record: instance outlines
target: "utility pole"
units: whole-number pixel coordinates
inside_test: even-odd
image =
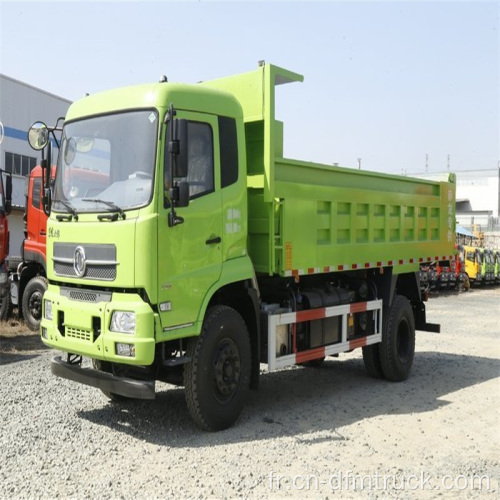
[[[358,169],[361,170],[361,162],[362,158],[358,157],[357,159],[358,163]]]

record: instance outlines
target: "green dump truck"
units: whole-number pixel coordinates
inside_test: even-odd
[[[304,80],[301,75],[264,63],[256,71],[193,85],[162,82],[110,91],[83,98],[69,108],[63,128],[55,181],[50,188],[47,174],[44,201],[50,212],[47,230],[48,289],[43,298],[42,339],[45,344],[66,354],[52,359],[53,374],[99,388],[112,400],[132,398],[154,399],[156,380],[185,386],[188,410],[201,429],[218,430],[231,426],[239,416],[250,388],[257,388],[261,362],[273,370],[292,365],[318,366],[327,357],[362,347],[365,366],[371,376],[400,381],[408,378],[414,358],[415,330],[437,331],[440,326],[427,323],[418,279],[420,263],[453,259],[455,239],[455,187],[453,174],[443,183],[291,160],[283,158],[283,124],[275,119],[275,90],[278,85]],[[39,121],[30,131],[30,144],[39,149],[46,147],[49,128]],[[316,127],[312,115],[303,125]]]

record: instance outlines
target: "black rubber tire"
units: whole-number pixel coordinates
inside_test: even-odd
[[[103,394],[112,402],[121,402],[128,401],[134,398],[129,398],[112,392],[108,392],[104,390],[100,389]],[[99,361],[101,360],[92,359],[92,366],[95,370],[110,373],[112,372],[111,368],[106,365],[110,365],[110,363]]]
[[[374,378],[383,378],[384,376],[382,369],[381,361],[380,356],[379,344],[372,344],[362,348],[363,358],[365,368],[368,375]]]
[[[0,299],[0,321],[6,321],[11,316],[13,308],[10,298],[10,294],[9,292],[6,296]]]
[[[410,374],[413,362],[415,349],[415,325],[413,313],[411,306],[407,298],[400,295],[396,295],[391,306],[384,316],[384,323],[382,337],[382,341],[379,345],[381,366],[384,377],[388,380],[397,382],[406,380]]]
[[[202,430],[217,431],[229,428],[239,417],[248,395],[251,375],[251,344],[246,324],[238,312],[228,306],[214,306],[207,311],[201,334],[188,342],[186,355],[191,358],[190,362],[184,365],[184,379],[186,403],[193,419]]]
[[[24,290],[22,300],[23,317],[29,329],[33,331],[37,331],[39,330],[42,317],[42,299],[44,294],[48,287],[48,282],[43,276],[36,276],[29,281]]]

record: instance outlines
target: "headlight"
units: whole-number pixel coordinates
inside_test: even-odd
[[[50,300],[44,300],[44,318],[52,321],[53,320],[52,303]]]
[[[136,317],[135,313],[131,312],[115,311],[112,315],[110,327],[110,330],[116,332],[131,334],[135,333]]]
[[[117,343],[116,344],[116,354],[120,356],[133,357],[135,357],[135,347],[133,344]]]

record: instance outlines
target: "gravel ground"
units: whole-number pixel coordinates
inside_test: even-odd
[[[495,498],[499,498],[500,447],[499,404],[500,348],[499,344],[500,288],[434,297],[428,304],[428,321],[442,324],[442,334],[417,332],[417,349],[412,376],[405,382],[395,384],[366,377],[360,351],[327,360],[320,369],[298,367],[261,376],[261,389],[253,394],[235,427],[216,434],[200,432],[190,419],[181,388],[162,385],[155,401],[110,404],[99,391],[52,376],[48,365],[55,352],[45,349],[37,339],[21,336],[6,343],[2,335],[1,374],[0,498],[263,498]]]

